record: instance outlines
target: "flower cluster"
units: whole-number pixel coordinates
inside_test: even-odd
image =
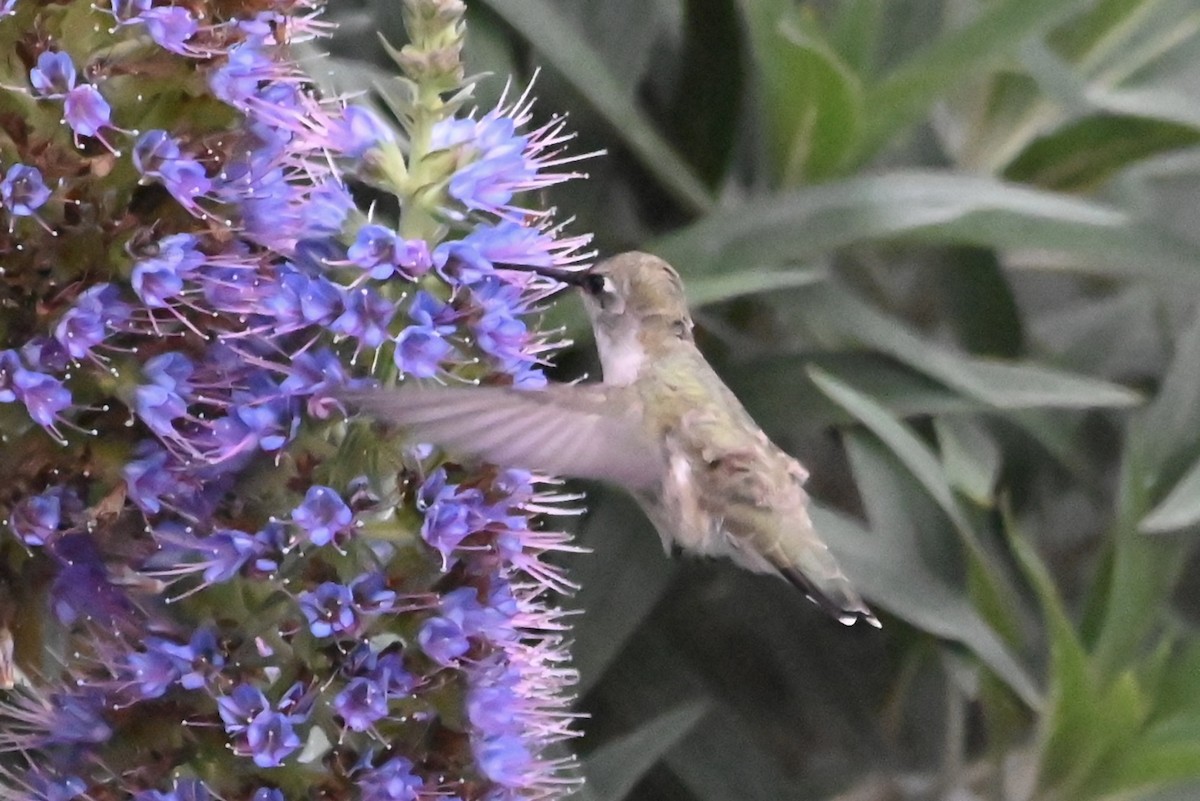
[[[324,32],[309,0],[173,5],[147,0],[57,3],[6,2],[0,15],[0,48],[15,55],[0,65],[0,195],[3,319],[0,329],[0,472],[15,477],[0,493],[5,529],[0,554],[18,578],[0,605],[0,635],[15,639],[16,670],[0,698],[0,794],[55,801],[122,794],[143,801],[282,801],[315,783],[324,795],[368,800],[552,798],[571,788],[570,760],[548,756],[550,745],[571,735],[563,690],[574,679],[563,654],[564,625],[547,596],[571,586],[542,556],[568,546],[567,536],[540,526],[559,498],[527,472],[450,464],[368,421],[348,418],[338,399],[347,389],[414,378],[539,386],[550,341],[528,319],[557,285],[504,265],[572,266],[588,239],[564,236],[547,211],[521,206],[521,193],[569,179],[561,119],[533,129],[527,95],[477,118],[455,116],[468,96],[457,59],[464,30],[460,0],[405,0],[411,40],[398,57],[411,82],[430,88],[397,114],[404,137],[370,110],[320,98],[289,55],[289,44]],[[397,196],[396,219],[367,219],[355,209],[350,190],[357,181]]]

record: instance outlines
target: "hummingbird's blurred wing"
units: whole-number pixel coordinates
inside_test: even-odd
[[[660,476],[659,455],[641,425],[640,399],[627,388],[594,384],[586,385],[554,385],[537,391],[495,387],[460,387],[379,389],[348,393],[341,397],[353,408],[408,430],[411,441],[435,444],[451,454],[552,475],[598,479],[634,489],[650,486]]]

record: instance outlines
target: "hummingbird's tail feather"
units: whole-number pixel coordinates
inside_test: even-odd
[[[883,626],[844,576],[840,576],[819,586],[801,571],[793,567],[786,567],[781,572],[784,578],[804,592],[811,601],[843,624],[850,626],[862,621],[876,628]]]

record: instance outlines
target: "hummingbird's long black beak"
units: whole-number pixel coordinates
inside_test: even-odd
[[[510,263],[494,262],[494,268],[535,273],[573,287],[582,287],[585,278],[591,270],[577,271],[571,271],[553,267],[545,267]]]

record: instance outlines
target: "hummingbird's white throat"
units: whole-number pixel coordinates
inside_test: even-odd
[[[620,325],[612,327],[597,327],[596,334],[597,349],[602,366],[604,383],[614,385],[629,385],[635,382],[646,359],[646,351],[640,339],[637,326]]]

